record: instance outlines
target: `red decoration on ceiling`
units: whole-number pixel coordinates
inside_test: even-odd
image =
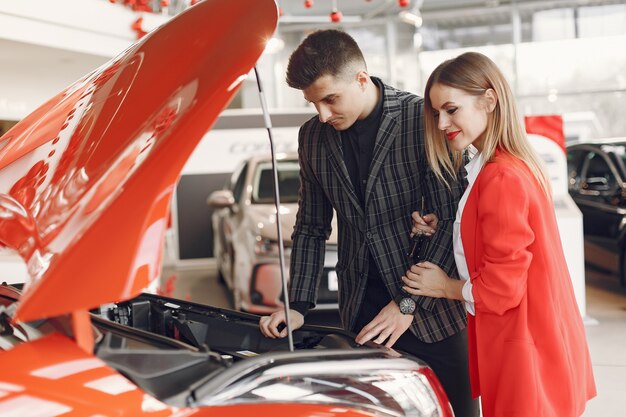
[[[121,4],[132,9],[134,11],[141,12],[145,12],[160,13],[163,8],[169,7],[172,2],[171,0],[160,0],[156,2],[152,0],[108,0],[109,2],[114,4],[116,3]],[[189,0],[189,6],[192,6],[198,3],[201,0]],[[183,0],[180,0],[179,3],[183,3]]]
[[[311,8],[313,5],[313,1],[311,0],[305,0],[304,3],[304,7],[307,8]]]
[[[398,4],[399,6],[404,8],[409,6],[410,4],[410,0],[398,0]]]
[[[149,2],[151,0],[124,0],[124,4],[130,5],[134,11],[139,11],[152,12],[154,11],[150,5]]]
[[[147,33],[142,27],[143,21],[143,17],[140,17],[134,21],[131,26],[131,29],[136,33],[137,37],[137,39],[139,39],[146,35]]]
[[[342,14],[341,12],[337,10],[333,10],[330,15],[330,20],[335,23],[341,22]]]

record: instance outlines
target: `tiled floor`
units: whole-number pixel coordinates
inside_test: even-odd
[[[620,417],[626,415],[626,289],[619,286],[617,278],[588,270],[586,274],[587,290],[587,311],[589,316],[596,320],[599,324],[587,326],[588,341],[590,348],[595,378],[598,390],[598,396],[589,402],[584,417]]]
[[[587,286],[587,314],[598,323],[587,325],[588,338],[599,396],[589,402],[584,417],[621,417],[626,415],[626,288],[620,287],[616,277],[588,270],[586,274]],[[231,308],[231,301],[228,291],[216,281],[215,265],[210,265],[201,269],[193,269],[179,270],[167,269],[163,271],[164,280],[175,275],[174,296],[226,308]]]

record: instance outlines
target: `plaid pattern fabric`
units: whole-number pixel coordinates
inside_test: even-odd
[[[301,127],[299,135],[299,153],[301,184],[298,215],[292,238],[293,244],[290,269],[292,301],[302,301],[315,304],[317,287],[322,271],[325,241],[330,236],[333,207],[338,217],[338,262],[336,268],[338,276],[340,314],[345,328],[356,331],[353,327],[366,289],[370,252],[393,299],[401,292],[402,276],[409,267],[407,252],[410,246],[411,212],[419,210],[422,195],[426,203],[426,212],[435,212],[440,220],[437,232],[428,244],[424,258],[440,266],[450,275],[456,273],[452,245],[452,232],[458,201],[463,192],[463,185],[459,183],[449,189],[437,180],[428,166],[424,148],[422,111],[423,103],[421,97],[385,86],[382,117],[366,187],[364,208],[360,204],[343,159],[340,134],[329,125],[321,123],[317,117],[312,118]],[[465,328],[466,313],[462,302],[426,297],[419,297],[414,321],[410,329],[420,340],[427,342],[439,341]]]

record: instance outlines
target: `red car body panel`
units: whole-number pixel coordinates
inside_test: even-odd
[[[250,404],[246,405],[221,406],[203,409],[192,416],[196,417],[297,417],[376,417],[376,415],[371,413],[341,406],[342,405],[327,406],[312,404]]]
[[[27,287],[16,315],[17,321],[26,321],[95,307],[103,303],[131,298],[147,286],[160,272],[161,245],[166,228],[171,196],[183,166],[196,145],[232,97],[261,54],[277,23],[277,10],[273,0],[240,0],[236,1],[204,1],[182,13],[117,58],[71,86],[11,129],[2,139],[3,147],[0,151],[0,174],[12,183],[1,205],[5,219],[0,225],[0,238],[3,244],[16,248],[27,262],[33,280]]]
[[[25,417],[30,415],[65,416],[146,416],[155,417],[182,416],[205,417],[213,416],[226,417],[254,416],[283,417],[312,417],[317,416],[370,417],[374,414],[339,406],[312,404],[249,404],[195,408],[179,408],[171,407],[146,394],[102,361],[78,348],[73,340],[59,334],[55,334],[30,343],[24,344],[0,355],[0,369],[8,370],[0,379],[0,415]]]
[[[278,13],[274,0],[205,0],[186,10],[105,65],[80,80],[37,109],[0,138],[0,244],[15,249],[27,263],[31,278],[21,295],[12,287],[0,286],[0,416],[167,416],[370,417],[375,415],[355,407],[328,404],[272,403],[261,403],[235,404],[186,407],[190,404],[212,404],[192,401],[192,384],[181,386],[183,398],[179,403],[164,395],[156,399],[137,376],[94,356],[92,325],[87,309],[135,297],[159,275],[164,234],[168,224],[170,201],[181,171],[192,151],[225,107],[256,62],[276,28]],[[171,367],[163,372],[168,378],[173,372]],[[167,382],[175,386],[181,379],[172,379]],[[211,360],[226,367],[215,356]],[[70,320],[55,317],[69,314]]]
[[[66,416],[108,415],[106,416],[127,415],[164,417],[173,415],[174,409],[145,394],[138,388],[99,359],[77,347],[74,341],[58,333],[18,346],[11,350],[0,355],[0,368],[12,371],[3,373],[0,383],[0,415],[16,415],[21,410],[23,416],[33,415]]]

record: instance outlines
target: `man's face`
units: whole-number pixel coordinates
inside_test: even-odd
[[[321,122],[330,124],[335,130],[340,131],[346,130],[353,125],[356,121],[367,117],[367,114],[363,114],[366,100],[365,93],[366,89],[367,77],[358,76],[360,73],[349,79],[336,77],[329,75],[325,75],[320,77],[310,86],[303,90],[304,98],[309,102],[313,103],[318,113]]]

